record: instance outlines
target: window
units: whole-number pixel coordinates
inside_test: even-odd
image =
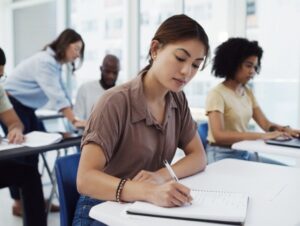
[[[156,1],[140,0],[140,12],[141,16],[140,25],[140,66],[142,67],[147,64],[146,58],[148,53],[150,41],[153,36],[155,31],[163,20],[170,16],[177,14],[184,13],[196,20],[204,27],[210,39],[211,51],[220,43],[228,38],[229,34],[229,29],[231,20],[229,7],[230,7],[229,1],[207,0],[198,0],[178,1],[180,0]],[[188,99],[190,107],[195,110],[204,107],[207,91],[219,81],[210,75],[210,64],[204,71],[199,71],[195,77],[184,89]]]
[[[300,59],[300,30],[296,28],[295,22],[300,20],[300,2],[296,0],[286,1],[278,0],[268,1],[247,0],[247,37],[252,40],[257,40],[264,51],[262,62],[262,68],[260,73],[254,80],[254,88],[257,99],[267,117],[272,121],[297,127],[300,127],[300,81],[299,83],[300,69],[299,65]]]
[[[196,20],[204,28],[208,35],[210,44],[211,52],[210,58],[212,58],[214,49],[223,41],[227,40],[229,33],[230,22],[229,13],[229,1],[207,0],[190,0],[185,2],[185,13],[189,16]],[[207,66],[204,71],[199,71],[193,80],[185,87],[185,91],[191,108],[204,108],[207,94],[210,89],[215,85],[221,81],[213,77],[210,72],[211,70],[211,64],[208,62]]]
[[[123,64],[126,48],[126,44],[124,40],[126,40],[126,29],[125,24],[126,19],[124,15],[125,5],[125,0],[91,0],[87,1],[83,0],[70,0],[71,7],[70,14],[71,27],[81,34],[86,44],[85,55],[85,59],[82,67],[76,72],[76,84],[72,84],[74,89],[78,88],[83,83],[87,81],[100,78],[100,72],[99,68],[105,55],[108,54],[113,54],[120,58],[121,65],[121,69],[118,80],[118,84],[127,80],[124,74],[124,69],[126,65]],[[77,92],[73,92],[74,95]]]
[[[167,18],[175,14],[178,14],[182,12],[181,5],[181,1],[177,0],[163,0],[165,1],[157,0],[140,0],[140,58],[140,70],[148,64],[148,60],[147,58],[151,40],[154,35],[154,33],[160,24]]]

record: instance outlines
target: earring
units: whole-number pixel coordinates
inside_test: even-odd
[[[156,57],[156,55],[153,55],[152,59],[153,57],[153,61]]]

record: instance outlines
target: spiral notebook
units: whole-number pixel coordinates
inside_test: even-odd
[[[202,221],[226,224],[230,224],[239,225],[243,224],[246,218],[248,202],[249,198],[248,195],[241,193],[221,191],[193,190],[192,190],[191,194],[193,198],[192,204],[179,207],[167,208],[156,206],[150,203],[142,202],[138,201],[127,207],[126,213],[132,215],[137,215],[153,217],[158,217],[178,219],[187,220],[198,221]]]

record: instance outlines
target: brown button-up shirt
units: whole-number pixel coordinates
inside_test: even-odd
[[[142,75],[139,76],[127,83],[110,89],[100,98],[92,113],[83,136],[82,147],[89,143],[94,143],[99,145],[102,149],[106,158],[106,165],[103,171],[114,176],[125,178],[132,178],[141,170],[155,171],[163,167],[164,158],[170,162],[173,158],[177,147],[184,149],[194,136],[196,132],[197,127],[191,115],[186,98],[183,92],[176,93],[172,92],[168,92],[166,99],[166,109],[163,123],[159,124],[155,121],[149,112],[143,90]]]

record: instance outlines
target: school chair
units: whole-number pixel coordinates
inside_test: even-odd
[[[199,124],[198,127],[198,132],[201,139],[202,143],[204,147],[205,150],[207,145],[208,128],[208,124],[207,122],[203,122]]]
[[[59,193],[60,213],[60,226],[71,226],[77,202],[79,198],[79,194],[76,187],[76,180],[79,161],[80,157],[80,153],[64,156],[57,159],[55,165],[55,170],[58,189]]]

